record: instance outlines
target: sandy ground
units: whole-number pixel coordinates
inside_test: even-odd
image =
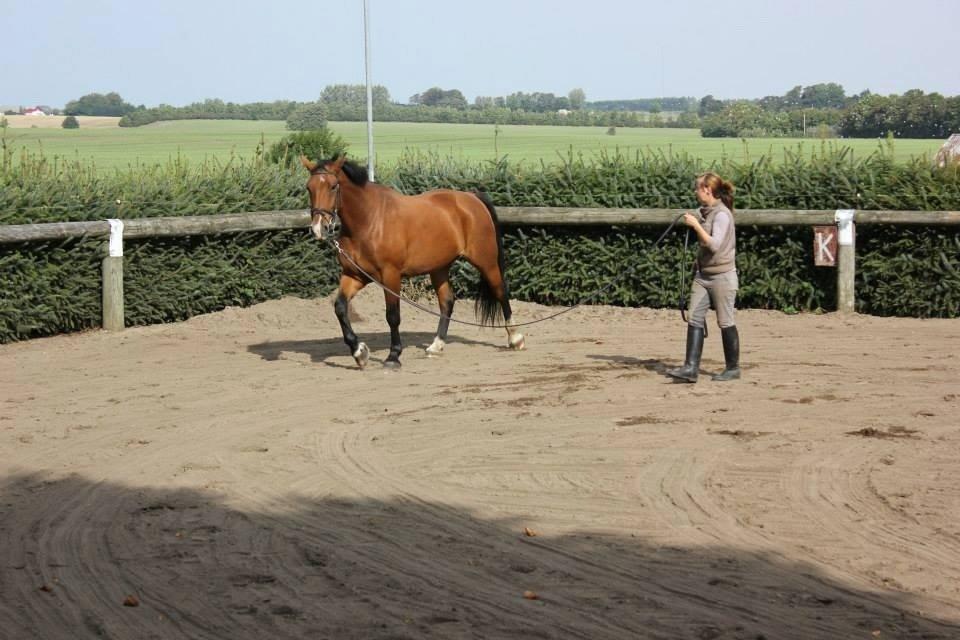
[[[63,121],[66,116],[60,115],[36,116],[14,115],[5,115],[9,128],[62,128]],[[81,129],[98,128],[117,128],[120,117],[76,116]]]
[[[501,332],[456,326],[443,358],[424,356],[436,325],[431,317],[404,307],[405,366],[397,373],[380,366],[388,345],[381,295],[369,289],[357,299],[358,329],[374,350],[370,367],[358,371],[343,345],[329,300],[285,299],[172,324],[0,345],[0,636],[7,638],[671,638],[960,638],[960,322],[740,312],[745,379],[732,383],[672,384],[661,372],[682,357],[684,330],[676,312],[591,307],[527,329],[527,351],[509,352]],[[707,340],[704,371],[722,367],[717,330]],[[548,308],[518,303],[518,321],[548,314]],[[466,302],[457,315],[472,319]]]

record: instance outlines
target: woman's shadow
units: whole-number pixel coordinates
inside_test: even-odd
[[[591,355],[586,356],[591,359],[608,362],[621,366],[622,368],[629,369],[641,367],[647,370],[666,376],[666,370],[671,367],[659,359],[643,359],[631,356],[613,355]]]

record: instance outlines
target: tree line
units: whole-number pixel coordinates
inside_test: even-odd
[[[943,138],[960,130],[960,96],[948,97],[915,89],[900,95],[882,96],[866,91],[850,96],[838,83],[824,83],[793,87],[784,94],[752,100],[720,100],[709,94],[700,99],[682,97],[588,102],[582,89],[573,89],[565,96],[542,92],[518,92],[505,96],[478,96],[471,105],[460,90],[433,87],[411,96],[406,104],[394,102],[385,86],[372,86],[373,116],[380,121],[482,124],[568,125],[572,126],[700,128],[703,137],[790,137],[809,136]],[[272,102],[234,103],[212,98],[180,107],[162,104],[152,109],[127,103],[117,93],[89,94],[66,104],[64,114],[121,116],[120,126],[139,126],[162,120],[207,119],[285,120],[291,130],[309,130],[324,126],[327,121],[361,121],[366,119],[366,86],[339,84],[325,87],[316,101],[303,102],[280,100]]]
[[[460,91],[434,87],[410,97],[408,105],[393,102],[387,89],[381,85],[372,87],[373,117],[379,121],[479,124],[517,124],[621,127],[696,126],[696,117],[676,120],[636,111],[614,111],[586,109],[586,97],[582,89],[573,89],[565,96],[539,92],[528,93],[520,92],[500,97],[480,96],[470,105]],[[315,102],[280,101],[240,104],[211,99],[181,107],[162,105],[152,108],[127,109],[120,121],[120,126],[140,126],[162,120],[193,119],[212,119],[285,120],[291,130],[307,130],[322,127],[328,121],[363,121],[367,117],[366,89],[364,85],[336,84],[325,87]]]
[[[666,111],[683,113],[698,110],[699,101],[693,97],[663,97],[661,98],[629,99],[597,101],[587,103],[587,108],[602,111],[642,111],[656,113]]]
[[[202,101],[179,107],[164,104],[151,108],[139,108],[125,113],[119,122],[120,127],[136,127],[159,121],[191,119],[269,120],[286,120],[296,108],[304,104],[295,101],[281,100],[270,102],[240,103],[226,102],[219,99],[209,99]]]
[[[866,91],[848,97],[842,86],[834,82],[803,87],[797,86],[781,96],[767,96],[758,100],[717,100],[711,94],[701,99],[698,109],[703,137],[798,137],[804,135],[861,138],[891,136],[901,138],[944,138],[960,130],[960,96],[946,97],[938,93],[925,93],[921,90],[911,90],[901,95],[882,96]]]
[[[67,103],[63,110],[66,115],[107,116],[117,117],[146,107],[142,105],[137,107],[124,101],[118,93],[112,92],[106,94],[92,93]]]

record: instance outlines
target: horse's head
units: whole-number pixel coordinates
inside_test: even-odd
[[[311,173],[306,185],[309,194],[311,217],[311,229],[316,238],[322,240],[328,237],[335,237],[339,232],[341,199],[340,180],[342,176],[341,168],[346,159],[344,155],[334,160],[322,164],[311,161],[305,156],[301,156],[301,163]]]

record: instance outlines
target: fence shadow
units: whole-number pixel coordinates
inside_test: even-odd
[[[565,535],[525,535],[523,521],[481,518],[469,511],[408,496],[394,499],[340,498],[330,495],[245,496],[244,503],[260,506],[241,510],[213,492],[125,486],[70,476],[58,480],[24,473],[0,482],[0,613],[4,637],[15,638],[248,638],[675,638],[708,639],[909,638],[943,639],[960,637],[958,621],[910,614],[921,607],[914,596],[893,591],[865,592],[837,582],[814,566],[762,553],[717,546],[659,546],[639,538],[582,532]]]

